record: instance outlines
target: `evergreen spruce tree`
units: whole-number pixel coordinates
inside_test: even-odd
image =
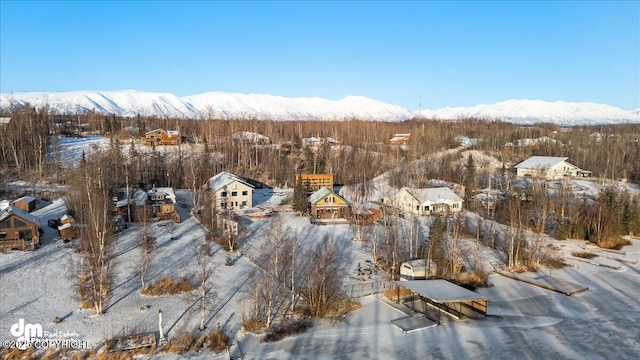
[[[294,192],[293,205],[294,210],[303,213],[307,211],[307,188],[303,183],[301,175],[297,181],[294,188]]]

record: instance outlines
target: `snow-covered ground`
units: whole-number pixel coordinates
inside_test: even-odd
[[[57,136],[57,147],[49,150],[46,159],[49,163],[57,163],[64,167],[74,167],[78,165],[82,158],[83,152],[87,158],[93,153],[105,149],[109,146],[110,142],[108,139],[101,135],[86,135],[79,137]]]
[[[382,273],[371,279],[357,280],[352,269],[371,258],[364,243],[353,241],[353,227],[346,225],[312,225],[305,219],[287,211],[262,219],[239,218],[245,230],[239,241],[240,248],[248,257],[232,254],[234,266],[224,266],[227,252],[212,244],[210,262],[217,268],[218,302],[205,319],[209,328],[219,324],[233,338],[232,355],[252,359],[281,358],[344,359],[423,359],[427,358],[466,359],[556,358],[625,359],[635,358],[640,350],[639,312],[635,311],[640,299],[640,267],[636,261],[640,259],[640,239],[632,239],[632,245],[624,248],[626,255],[593,250],[585,241],[569,240],[552,242],[558,254],[566,257],[571,267],[523,274],[533,278],[548,275],[588,286],[590,290],[569,297],[494,274],[489,277],[489,287],[477,291],[489,299],[489,315],[486,319],[460,321],[443,317],[442,325],[406,334],[391,325],[389,321],[406,316],[377,295],[362,297],[362,308],[348,315],[344,322],[317,321],[310,331],[272,343],[261,343],[259,337],[241,330],[242,290],[255,267],[250,259],[258,257],[274,223],[281,221],[285,232],[299,237],[307,247],[329,238],[335,240],[344,256],[344,272],[346,287],[385,279]],[[8,329],[20,319],[32,324],[41,324],[45,331],[76,332],[78,338],[94,345],[117,334],[157,330],[158,310],[163,309],[165,334],[170,338],[183,331],[197,329],[199,316],[188,311],[195,303],[184,296],[147,297],[140,295],[140,281],[136,271],[140,257],[141,225],[135,223],[118,235],[113,293],[104,316],[94,316],[90,310],[80,310],[72,288],[74,274],[72,263],[78,257],[73,249],[56,240],[56,231],[44,225],[48,219],[60,217],[67,209],[60,199],[33,213],[40,218],[45,234],[42,247],[34,252],[0,253],[0,340],[15,340]],[[178,190],[178,207],[182,217],[172,240],[164,221],[150,224],[148,231],[158,239],[146,280],[151,282],[167,275],[174,277],[191,276],[195,271],[193,243],[204,238],[204,229],[189,213],[190,193]],[[253,198],[261,206],[277,206],[290,196],[290,190],[258,190]],[[621,267],[617,270],[575,260],[570,253],[587,250],[600,254],[592,261]],[[480,253],[490,261],[499,261],[499,254],[483,248]],[[420,237],[428,236],[428,220],[420,220]],[[194,359],[212,358],[212,353],[191,353]],[[465,240],[463,246],[470,254],[475,244]],[[178,359],[176,355],[162,354],[154,357],[162,359]],[[54,323],[55,316],[62,318],[62,322]],[[628,263],[614,259],[623,257]],[[215,357],[226,358],[226,353]]]

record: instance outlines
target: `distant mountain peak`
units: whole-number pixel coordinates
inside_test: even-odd
[[[461,119],[472,118],[492,120],[500,120],[513,123],[530,124],[546,122],[569,126],[575,125],[634,123],[640,123],[640,114],[627,111],[609,105],[584,102],[568,102],[559,100],[554,102],[540,100],[518,99],[512,99],[492,104],[484,104],[468,107],[447,107],[436,110],[425,110],[416,112],[417,116],[432,119]]]
[[[407,120],[417,116],[428,119],[454,120],[472,118],[503,121],[524,124],[547,122],[566,125],[640,123],[640,109],[626,111],[612,106],[585,102],[573,103],[562,101],[549,102],[540,100],[514,99],[491,104],[484,104],[468,107],[447,107],[435,110],[422,110],[418,112],[411,112],[404,108],[362,96],[350,95],[338,100],[329,100],[318,97],[299,97],[293,98],[263,94],[246,94],[215,91],[191,96],[179,97],[170,93],[138,91],[131,89],[112,91],[89,91],[10,93],[0,94],[0,108],[28,103],[37,107],[46,106],[58,114],[74,114],[78,112],[94,112],[124,116],[150,116],[199,119],[212,117],[225,119],[252,118],[263,120],[343,120],[357,119],[371,121],[386,121],[397,122]]]

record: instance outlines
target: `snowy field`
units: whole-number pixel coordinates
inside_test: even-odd
[[[443,317],[442,325],[406,334],[390,325],[390,321],[407,316],[376,295],[362,297],[362,308],[350,314],[344,322],[334,323],[321,319],[308,332],[273,343],[261,344],[258,336],[241,331],[242,289],[255,267],[248,258],[233,254],[234,266],[225,266],[226,252],[213,244],[211,261],[217,269],[218,302],[206,318],[207,327],[220,325],[233,338],[232,355],[253,359],[305,358],[310,359],[422,359],[426,358],[467,359],[555,358],[634,359],[640,350],[640,313],[636,310],[640,299],[640,270],[637,264],[624,263],[611,258],[640,260],[640,240],[634,239],[632,245],[624,248],[626,255],[599,252],[594,261],[621,266],[619,271],[578,261],[570,257],[565,261],[574,267],[553,270],[551,276],[588,286],[590,290],[569,297],[493,274],[489,281],[490,286],[477,292],[489,299],[489,316],[485,319],[459,321]],[[140,283],[136,270],[140,255],[141,225],[133,224],[118,236],[113,294],[104,316],[95,316],[88,310],[80,310],[72,289],[74,250],[55,239],[57,233],[46,225],[43,246],[35,252],[13,252],[0,255],[0,340],[12,340],[9,328],[21,318],[28,323],[41,324],[46,332],[76,332],[79,338],[95,345],[117,334],[157,330],[157,310],[163,309],[165,330],[169,339],[182,331],[197,329],[199,316],[188,311],[196,304],[184,296],[148,297],[140,295]],[[335,239],[344,255],[345,280],[357,283],[351,273],[355,265],[370,258],[362,243],[353,241],[352,227],[345,225],[312,226],[305,219],[290,213],[281,213],[274,217],[255,220],[241,217],[246,232],[240,246],[251,257],[257,257],[270,233],[271,225],[280,218],[286,232],[297,234],[307,246],[327,238]],[[175,233],[176,240],[171,240],[164,221],[150,225],[149,230],[158,240],[146,281],[151,282],[163,276],[190,276],[194,273],[193,242],[204,237],[204,229],[188,212],[190,194],[178,190],[178,208],[183,219]],[[42,224],[65,213],[64,202],[57,200],[50,205],[35,212]],[[289,194],[278,190],[266,190],[257,193],[262,206],[278,205]],[[564,255],[587,248],[585,241],[554,242]],[[211,353],[194,353],[189,356],[196,359],[211,358]],[[548,270],[524,274],[533,278],[549,274]],[[178,359],[174,354],[155,355],[155,359]],[[64,320],[59,323],[53,322],[56,316]]]

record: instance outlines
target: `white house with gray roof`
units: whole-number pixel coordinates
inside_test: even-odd
[[[561,179],[565,177],[586,177],[591,175],[590,171],[583,170],[575,165],[568,162],[566,157],[534,156],[517,164],[513,167],[516,173],[516,176],[525,177],[532,177],[541,178],[549,180],[554,180]]]
[[[208,188],[216,194],[217,203],[218,209],[237,209],[252,208],[252,194],[254,186],[243,179],[233,174],[226,172],[221,172],[209,179],[208,184]]]
[[[401,211],[421,216],[426,216],[434,214],[452,212],[460,212],[462,208],[463,199],[461,198],[450,189],[446,187],[416,189],[404,187],[384,199],[384,203],[396,208]]]

